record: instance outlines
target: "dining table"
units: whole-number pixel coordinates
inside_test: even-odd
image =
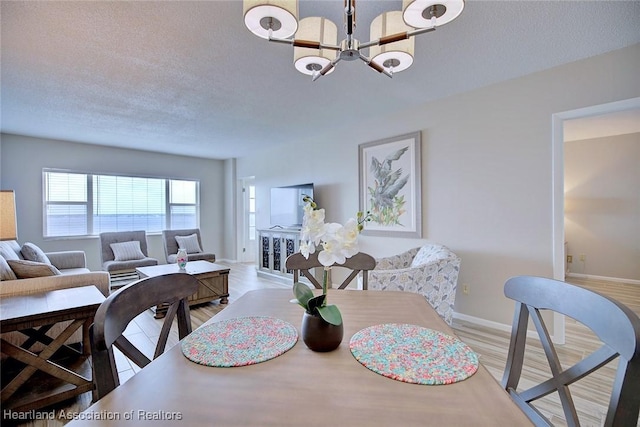
[[[100,400],[73,417],[70,426],[90,426],[148,423],[156,425],[225,426],[517,426],[532,424],[469,347],[457,338],[452,328],[443,321],[422,295],[401,291],[328,290],[327,302],[338,307],[343,317],[344,337],[338,349],[327,352],[313,352],[303,343],[300,327],[304,309],[292,302],[293,292],[287,289],[263,289],[249,291]],[[435,354],[444,349],[445,356]],[[432,364],[435,370],[425,369]]]

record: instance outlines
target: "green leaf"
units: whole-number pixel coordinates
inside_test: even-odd
[[[305,305],[301,304],[296,298],[290,300],[290,303],[294,303],[299,305],[304,309],[306,310],[307,308]]]
[[[338,326],[338,325],[342,324],[342,319],[341,314],[337,306],[333,305],[327,305],[329,306],[318,307],[318,312],[323,319],[327,322],[334,325]]]
[[[311,314],[316,314],[317,310],[324,305],[326,296],[325,294],[309,299],[307,305],[307,311]]]
[[[306,285],[299,282],[295,282],[293,286],[293,292],[295,297],[300,305],[304,308],[308,310],[308,301],[315,296],[314,295],[310,288]]]

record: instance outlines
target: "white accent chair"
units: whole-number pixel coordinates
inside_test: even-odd
[[[406,291],[422,294],[441,317],[451,326],[452,322],[457,283],[461,259],[444,245],[431,243],[424,246],[415,248],[394,256],[376,259],[376,267],[369,272],[369,290],[396,291]]]

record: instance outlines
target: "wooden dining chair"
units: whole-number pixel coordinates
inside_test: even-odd
[[[141,313],[150,308],[162,304],[169,304],[153,356],[153,360],[164,352],[173,320],[177,317],[179,339],[182,339],[192,331],[189,307],[187,298],[197,292],[199,285],[197,278],[185,273],[176,273],[142,279],[128,285],[111,294],[98,308],[90,332],[94,385],[93,401],[99,400],[119,385],[118,373],[114,357],[113,346],[117,348],[129,359],[141,368],[150,363],[151,359],[132,344],[123,334],[130,322]]]
[[[290,255],[286,260],[285,265],[288,270],[293,270],[293,279],[294,283],[299,281],[300,273],[313,284],[315,288],[321,289],[322,285],[309,270],[317,267],[324,268],[318,259],[318,252],[309,255],[308,260],[300,252]],[[376,264],[375,260],[372,256],[365,253],[360,252],[349,258],[342,264],[335,264],[330,267],[341,267],[352,270],[348,277],[339,285],[338,289],[345,289],[353,279],[362,271],[362,276],[363,290],[367,290],[368,286],[368,271],[373,270]]]
[[[531,404],[536,400],[554,392],[558,393],[568,426],[580,426],[574,403],[568,386],[590,374],[617,358],[618,365],[604,426],[637,426],[640,404],[640,320],[638,315],[622,304],[601,294],[564,282],[541,277],[521,276],[509,279],[505,284],[504,291],[506,296],[516,301],[516,306],[509,350],[502,384],[512,398],[535,424],[547,426],[552,424]],[[568,369],[563,369],[541,314],[542,310],[550,310],[572,318],[589,328],[603,342],[601,347]],[[529,316],[535,326],[550,367],[552,377],[526,390],[517,391],[523,364]]]

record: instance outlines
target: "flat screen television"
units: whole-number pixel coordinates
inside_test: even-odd
[[[271,192],[270,207],[271,205],[270,217],[272,226],[289,227],[301,227],[303,219],[303,195],[307,195],[313,198],[314,186],[312,183],[281,187],[277,187],[271,188]]]

